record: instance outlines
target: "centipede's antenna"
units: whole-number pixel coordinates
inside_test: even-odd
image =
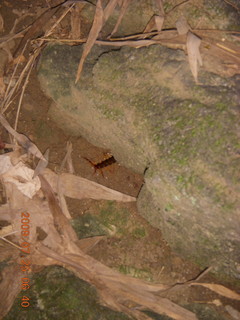
[[[97,170],[96,165],[96,164],[87,158],[86,157],[82,157],[86,160],[87,160],[94,169],[94,174],[95,174]]]

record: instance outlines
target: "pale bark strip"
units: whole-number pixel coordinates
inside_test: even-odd
[[[145,282],[141,280],[132,278],[118,273],[77,249],[75,254],[69,254],[66,252],[63,256],[52,250],[42,245],[38,245],[38,251],[57,261],[62,265],[69,267],[74,271],[80,274],[81,279],[82,278],[96,287],[104,304],[114,310],[124,312],[130,315],[133,315],[133,308],[126,307],[126,304],[130,303],[130,304],[162,314],[167,315],[177,320],[197,320],[195,314],[179,306],[168,299],[156,295],[145,287]],[[143,315],[142,313],[138,311],[139,315]],[[137,319],[148,319],[143,317]],[[158,290],[161,291],[161,284]]]

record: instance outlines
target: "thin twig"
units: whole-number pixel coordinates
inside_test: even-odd
[[[228,0],[224,0],[224,2],[228,4],[238,11],[239,13],[240,9],[237,5],[236,5],[230,1]]]
[[[180,3],[171,8],[166,14],[167,15],[178,7],[192,0],[185,0]]]
[[[20,59],[19,59],[15,67],[10,80],[4,96],[4,101],[6,101],[7,96],[11,87],[13,79],[17,71],[18,67],[20,64]],[[21,57],[23,55],[27,45],[27,43],[26,43],[21,53]]]
[[[30,57],[30,58],[25,66],[18,79],[15,85],[9,93],[7,97],[4,100],[1,108],[3,113],[7,110],[10,104],[10,100],[15,92],[19,87],[21,84],[25,74],[28,70],[29,68],[39,53],[41,51],[37,52],[36,50]],[[36,56],[36,51],[37,53],[37,55]]]
[[[48,37],[53,31],[56,27],[67,14],[75,5],[75,3],[73,4],[67,9],[63,12],[63,13],[55,23],[49,30],[49,31],[45,33],[45,36]]]
[[[0,240],[1,239],[5,241],[15,247],[21,250],[22,250],[22,247],[21,247],[17,245],[11,241],[5,238],[5,237],[15,233],[19,231],[15,231],[13,232],[12,232],[4,236],[0,236]]]
[[[24,92],[25,94],[26,87],[28,83],[29,77],[31,73],[34,63],[32,63],[29,68],[27,76],[26,76],[24,84],[22,88],[21,93],[19,100],[17,111],[16,117],[15,120],[14,129],[17,130],[17,127],[19,116],[20,111],[22,103]]]
[[[39,55],[42,48],[44,44],[45,40],[41,40],[39,44],[39,46],[30,57],[15,85],[10,92],[9,92],[11,85],[11,80],[10,82],[7,89],[4,100],[1,106],[1,113],[4,113],[8,108],[11,102],[10,100],[17,89],[19,88],[26,73],[29,72],[29,69],[32,70],[33,64],[38,55]],[[45,33],[45,37],[49,36],[60,22],[66,15],[71,9],[74,5],[73,3],[73,5],[66,9],[62,15],[60,17],[49,30],[49,31]],[[24,87],[24,91],[21,93],[20,102],[18,106],[17,118],[15,121],[15,127],[17,124],[18,118],[23,96],[26,86],[26,82],[25,81]],[[19,63],[18,63],[15,68],[12,76],[11,79],[12,80],[17,70]],[[27,43],[26,43],[23,49],[21,54],[23,55],[24,52],[27,45]],[[28,73],[27,77],[27,81],[30,75],[30,73]]]

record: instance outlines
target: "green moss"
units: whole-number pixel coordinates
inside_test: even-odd
[[[228,108],[227,104],[219,101],[220,102],[215,103],[215,107],[220,111],[228,110],[226,109]]]
[[[171,203],[167,203],[164,210],[168,212],[169,211],[173,210],[174,208],[174,207]]]
[[[20,306],[19,301],[23,294],[21,293],[9,313],[3,320],[10,320],[14,319],[23,320],[62,319],[77,320],[98,320],[100,314],[102,320],[126,320],[130,318],[120,313],[116,312],[99,305],[96,290],[88,284],[76,277],[69,271],[60,267],[47,267],[40,273],[34,276],[31,289],[29,289],[27,294],[30,298],[31,305],[25,310]]]
[[[146,269],[142,269],[136,268],[132,266],[124,265],[120,265],[118,269],[118,271],[126,275],[133,276],[131,277],[143,279],[147,281],[152,281],[152,275],[150,271]]]
[[[79,238],[79,239],[93,236],[102,235],[106,234],[106,232],[103,228],[100,219],[94,215],[92,215],[88,213],[73,220],[72,223],[73,227],[77,234]]]
[[[146,232],[144,228],[138,227],[139,228],[135,228],[132,233],[135,238],[144,238],[146,236]]]
[[[112,226],[115,226],[118,234],[124,235],[128,233],[127,229],[127,225],[129,220],[129,215],[130,215],[127,209],[123,208],[117,208],[116,203],[112,201],[107,201],[105,206],[100,211],[99,218],[102,224],[107,228],[112,228]]]
[[[202,10],[200,10],[200,9],[196,7],[191,7],[193,8],[189,11],[189,15],[191,18],[198,19],[203,16]]]
[[[170,3],[166,1],[165,0],[163,4],[164,12],[168,12],[171,8],[172,10],[173,5]]]

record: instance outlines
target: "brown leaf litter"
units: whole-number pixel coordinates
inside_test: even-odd
[[[0,114],[0,122],[21,146],[11,143],[12,152],[0,156],[0,172],[2,181],[6,191],[8,202],[0,207],[0,218],[10,224],[1,230],[0,239],[6,242],[6,246],[1,247],[1,257],[11,257],[11,263],[2,272],[3,279],[0,285],[0,317],[6,315],[21,290],[21,281],[23,274],[20,268],[21,257],[27,243],[30,244],[28,258],[32,262],[28,272],[36,270],[38,266],[60,265],[75,273],[79,277],[96,287],[102,304],[114,310],[123,312],[137,319],[151,319],[141,310],[149,310],[180,320],[197,319],[194,313],[172,302],[167,296],[169,291],[188,286],[202,286],[230,299],[240,300],[239,294],[218,284],[201,283],[197,282],[200,278],[175,285],[155,284],[121,274],[104,265],[86,253],[104,237],[96,237],[85,239],[79,239],[70,223],[71,217],[66,204],[65,197],[80,199],[89,198],[131,202],[137,199],[75,175],[71,160],[71,145],[63,162],[68,165],[69,173],[56,174],[48,168],[47,154],[43,155],[36,145],[26,136],[17,132],[17,116],[14,130],[4,117]],[[38,45],[30,56],[14,86],[13,80],[21,60],[15,60],[16,65],[11,80],[6,88],[2,85],[1,95],[4,96],[1,106],[1,113],[5,112],[9,107],[15,95],[23,87],[17,112],[19,114],[21,101],[33,64],[47,41],[58,41],[68,43],[85,43],[83,53],[79,63],[76,79],[78,82],[86,58],[94,44],[116,46],[129,46],[137,48],[154,44],[159,44],[174,48],[179,48],[187,52],[191,71],[196,82],[198,75],[198,66],[202,60],[214,59],[224,66],[220,71],[229,76],[240,73],[239,44],[223,39],[223,35],[235,36],[231,31],[205,30],[192,30],[184,17],[177,22],[177,30],[163,30],[165,16],[162,0],[155,0],[159,11],[151,20],[143,33],[121,38],[112,38],[111,35],[117,31],[130,2],[129,0],[109,0],[104,9],[101,0],[97,0],[95,15],[89,35],[86,39],[79,39],[81,23],[81,8],[80,3],[73,12],[74,1],[69,8],[61,10],[62,1],[54,0],[49,4],[49,8],[38,17],[32,24],[23,30],[16,33],[15,29],[22,18],[20,14],[9,34],[0,39],[0,47],[7,51],[10,61],[13,56],[8,46],[8,42],[25,34],[15,52],[15,56],[22,56],[29,43],[41,33],[44,25],[54,13],[63,11],[61,16],[48,32],[41,38],[37,40]],[[61,20],[70,11],[72,15],[72,36],[68,39],[58,39],[49,37]],[[116,24],[110,36],[107,40],[97,39],[105,23],[112,14],[117,5],[120,6],[120,13]],[[28,213],[30,217],[31,227],[29,235],[23,238],[21,226],[21,213]],[[30,155],[40,158],[38,166],[34,170],[26,163]],[[0,15],[0,30],[4,29],[4,20]],[[41,238],[38,230],[44,231],[45,237]],[[180,5],[189,1],[183,1]]]
[[[41,166],[38,176],[34,175],[34,170],[26,165],[26,161],[28,148],[19,152],[14,151],[0,156],[1,179],[5,187],[8,203],[0,208],[1,219],[11,224],[11,229],[8,225],[1,236],[1,240],[6,240],[13,245],[9,251],[9,244],[6,249],[10,255],[12,264],[6,267],[3,274],[4,279],[0,284],[0,314],[2,318],[9,311],[16,297],[22,289],[20,283],[23,275],[20,268],[22,252],[28,249],[27,259],[31,262],[31,267],[27,272],[33,271],[40,266],[58,265],[66,268],[82,279],[96,287],[102,304],[116,311],[122,312],[134,318],[142,320],[152,319],[141,310],[150,310],[156,313],[163,314],[178,320],[198,319],[194,313],[174,303],[166,297],[168,292],[179,287],[198,285],[203,286],[231,299],[240,299],[240,295],[220,285],[195,282],[201,278],[175,285],[155,284],[121,274],[115,271],[88,255],[87,251],[99,242],[104,237],[96,237],[79,240],[70,222],[70,217],[66,216],[57,197],[57,193],[60,187],[63,197],[79,198],[106,199],[118,201],[135,201],[135,198],[108,188],[88,180],[69,173],[57,174],[50,170]],[[27,237],[21,227],[21,217],[24,213],[28,215],[32,226]],[[39,230],[43,230],[45,235],[42,240],[39,236]]]

